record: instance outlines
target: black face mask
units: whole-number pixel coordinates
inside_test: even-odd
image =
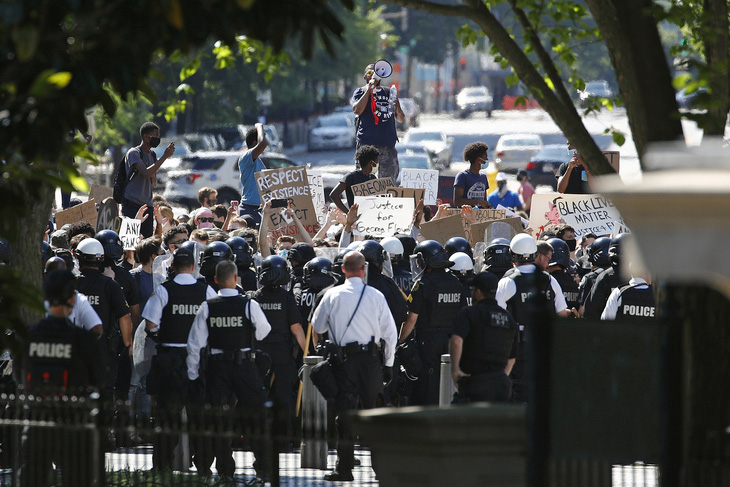
[[[160,137],[150,137],[150,146],[154,148],[158,147],[161,141]]]
[[[569,240],[565,241],[568,247],[571,252],[575,251],[576,247],[576,243],[577,243],[575,239],[571,239],[573,240]]]

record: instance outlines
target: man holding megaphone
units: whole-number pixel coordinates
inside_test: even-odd
[[[399,168],[398,156],[395,146],[397,138],[395,121],[404,122],[405,116],[397,97],[397,91],[394,85],[389,90],[381,87],[381,79],[389,77],[392,73],[392,67],[388,61],[384,60],[379,61],[366,67],[364,73],[365,86],[357,88],[353,94],[351,103],[354,113],[358,116],[357,133],[357,147],[364,145],[372,145],[376,147],[380,154],[378,162],[378,178],[391,177],[394,181],[398,178]]]

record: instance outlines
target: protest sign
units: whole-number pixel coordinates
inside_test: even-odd
[[[312,235],[316,234],[320,227],[314,209],[310,184],[305,165],[275,169],[270,169],[255,173],[256,181],[262,201],[266,202],[276,199],[286,199],[308,233]],[[270,235],[274,238],[284,235],[288,235],[296,237],[299,233],[294,221],[288,222],[281,212],[275,212],[269,218]]]
[[[604,235],[614,234],[618,228],[624,228],[625,224],[618,210],[609,199],[597,194],[572,194],[545,193],[533,195],[529,227],[537,238],[548,225],[568,224],[574,228],[575,234],[578,239],[584,234],[592,232],[599,236]]]
[[[93,184],[90,191],[89,196],[89,200],[93,199],[98,202],[102,202],[108,197],[113,197],[113,189],[109,187],[95,184]]]
[[[424,189],[424,205],[435,205],[439,189],[439,170],[420,169],[406,168],[401,170],[401,186],[405,188],[420,188]]]
[[[481,223],[495,220],[504,219],[506,216],[505,210],[493,209],[472,208],[472,212],[474,219],[474,223]],[[450,214],[459,214],[462,210],[458,208],[450,208],[449,211]]]
[[[409,234],[415,206],[413,198],[382,197],[374,196],[356,196],[354,201],[359,207],[360,217],[354,228],[356,234],[378,237],[386,237],[401,233]]]
[[[441,218],[427,222],[421,224],[420,231],[421,235],[426,239],[435,240],[444,245],[446,241],[453,237],[465,237],[464,228],[462,224],[462,217],[459,215],[452,215],[447,217]]]
[[[492,239],[501,237],[510,240],[512,236],[524,232],[522,223],[520,217],[515,217],[483,222],[470,225],[469,237],[468,239],[473,248],[477,242],[483,241],[488,244]],[[485,237],[485,232],[496,224],[506,224],[509,230],[505,234],[502,234]]]
[[[393,178],[384,178],[374,179],[350,186],[354,196],[366,196],[379,194],[383,194],[386,192],[386,188],[394,186]]]
[[[413,197],[416,206],[420,200],[424,198],[424,189],[416,188],[389,187],[388,187],[386,190],[386,194],[395,197]]]
[[[620,151],[603,151],[603,153],[606,158],[611,166],[617,174],[619,174],[620,162]]]
[[[120,229],[121,221],[119,217],[119,205],[111,198],[106,198],[100,205],[95,223],[97,232],[107,229],[111,229],[118,233]]]
[[[438,198],[444,203],[450,204],[454,204],[453,196],[454,186],[455,177],[451,176],[439,176],[438,181]]]
[[[119,231],[118,233],[123,246],[124,250],[135,250],[136,247],[140,240],[141,220],[122,217]]]
[[[97,217],[97,212],[95,200],[89,200],[89,201],[73,207],[66,210],[60,211],[55,214],[56,224],[59,229],[64,225],[68,223],[74,223],[82,221],[88,221],[93,227],[96,223]]]
[[[313,171],[307,171],[308,180],[309,184],[316,216],[319,224],[324,226],[327,214],[327,206],[324,193],[324,186],[321,172]]]

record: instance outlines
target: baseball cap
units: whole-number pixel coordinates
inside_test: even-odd
[[[53,248],[61,248],[68,249],[69,247],[67,236],[67,232],[64,230],[55,230],[51,235],[50,239],[50,243]]]
[[[498,172],[495,178],[495,181],[507,181],[507,178],[505,173],[503,172]]]

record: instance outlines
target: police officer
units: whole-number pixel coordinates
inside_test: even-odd
[[[444,248],[450,258],[454,253],[460,252],[466,254],[473,259],[473,252],[471,247],[469,241],[462,237],[453,237],[445,242]]]
[[[404,235],[395,235],[397,236],[384,238],[381,243],[385,251],[389,253],[393,270],[393,280],[404,293],[409,293],[413,284],[410,263],[410,256],[416,244],[412,237]]]
[[[78,244],[75,252],[80,268],[78,290],[85,295],[102,322],[103,331],[100,343],[101,349],[102,365],[107,371],[107,379],[101,393],[106,400],[113,400],[114,390],[117,378],[120,353],[128,354],[132,344],[132,326],[130,310],[126,303],[122,289],[114,280],[102,274],[100,267],[104,260],[104,249],[100,242],[92,238],[86,238]]]
[[[406,318],[407,308],[404,294],[393,280],[382,272],[386,253],[382,246],[377,242],[372,240],[365,240],[356,248],[365,258],[368,264],[367,273],[367,284],[373,287],[382,293],[385,297],[397,327],[404,322]]]
[[[464,288],[464,293],[466,297],[466,302],[468,306],[472,306],[472,291],[469,282],[474,276],[474,263],[467,253],[460,252],[456,252],[449,256],[449,260],[455,264],[448,270],[458,278]]]
[[[417,245],[414,251],[424,275],[415,282],[408,299],[408,316],[400,331],[399,342],[404,343],[415,327],[415,335],[424,368],[413,387],[413,405],[438,405],[439,394],[440,366],[441,355],[448,352],[448,341],[453,318],[466,303],[466,298],[463,286],[454,275],[445,270],[453,265],[440,243],[433,240],[425,240]]]
[[[281,427],[280,434],[291,436],[291,429],[296,399],[296,386],[298,385],[297,366],[294,360],[295,352],[293,347],[294,341],[302,351],[305,347],[305,337],[301,323],[302,319],[294,296],[283,288],[290,282],[289,270],[286,262],[282,257],[274,255],[264,258],[259,273],[259,282],[262,288],[248,295],[259,304],[271,327],[271,331],[258,345],[261,350],[269,355],[272,361],[271,368],[273,375],[269,395],[277,408],[278,418],[277,426]]]
[[[510,242],[504,238],[496,238],[491,241],[484,252],[485,266],[484,270],[488,272],[492,273],[500,279],[503,277],[508,270],[512,269],[512,263],[509,251],[509,246]]]
[[[272,329],[264,313],[257,302],[239,294],[237,287],[237,268],[234,262],[223,260],[216,267],[216,278],[220,291],[201,304],[187,340],[187,376],[190,381],[200,382],[201,350],[205,347],[211,348],[205,375],[206,400],[213,406],[219,424],[228,422],[235,403],[251,412],[261,408],[267,399],[262,377],[255,363],[254,339],[262,342]],[[196,455],[202,465],[211,465],[214,456],[217,460],[216,467],[222,479],[233,480],[235,465],[231,448],[231,438],[225,432],[214,439],[212,449],[203,448]],[[260,445],[254,445],[254,452],[257,458],[257,473],[266,466],[259,464],[263,457]],[[208,469],[202,475],[210,474]]]
[[[77,298],[76,279],[71,271],[62,270],[49,273],[44,282],[44,292],[48,305],[49,315],[29,328],[29,336],[20,368],[23,385],[28,393],[47,396],[66,395],[87,395],[90,388],[99,388],[104,385],[106,378],[100,366],[101,356],[98,342],[92,333],[72,325],[68,320]],[[34,486],[48,485],[53,463],[63,471],[63,485],[86,486],[99,485],[103,471],[102,457],[92,448],[95,443],[93,436],[98,435],[97,430],[67,429],[52,428],[40,431],[36,429],[26,430],[23,436],[20,475],[20,484]]]
[[[611,266],[603,272],[597,277],[592,289],[589,297],[586,299],[584,316],[587,318],[599,318],[605,308],[608,298],[614,289],[623,287],[628,284],[628,279],[621,274],[620,266],[621,254],[621,249],[632,236],[626,233],[622,233],[613,238],[608,250],[609,258]]]
[[[562,239],[556,238],[552,238],[547,241],[553,249],[552,256],[547,271],[556,279],[562,290],[568,309],[574,316],[578,316],[578,310],[580,306],[578,284],[573,277],[567,271],[571,266],[569,246]]]
[[[301,287],[303,279],[303,270],[305,264],[317,256],[311,244],[304,242],[297,242],[291,246],[287,254],[286,258],[291,265],[292,273],[292,281],[289,289],[292,290],[297,287]]]
[[[601,320],[621,320],[642,321],[654,320],[657,318],[654,292],[649,275],[636,272],[632,272],[634,275],[626,286],[614,289],[609,297],[605,308],[601,316]]]
[[[148,394],[157,395],[157,407],[156,420],[159,425],[166,428],[179,424],[181,412],[186,403],[188,394],[186,372],[186,350],[188,335],[201,303],[215,296],[213,289],[204,282],[193,277],[195,265],[195,244],[187,241],[179,247],[173,255],[172,268],[175,274],[174,279],[165,282],[156,289],[156,293],[149,298],[142,315],[145,320],[148,333],[154,336],[158,343],[157,354],[153,360],[147,383]],[[153,441],[153,465],[158,471],[172,468],[173,451],[177,443],[177,435],[158,434]],[[209,466],[200,463],[196,457],[196,463],[202,470]]]
[[[526,368],[526,356],[525,343],[530,340],[530,328],[537,325],[532,318],[532,309],[535,304],[535,296],[540,294],[547,306],[541,312],[563,316],[568,316],[567,306],[562,290],[556,280],[546,272],[539,270],[534,263],[538,253],[537,244],[532,236],[523,233],[514,237],[510,243],[510,254],[515,265],[514,270],[499,281],[496,296],[497,303],[511,314],[518,324],[520,332],[520,344],[512,373],[513,389],[513,402],[526,402],[527,398]]]
[[[225,242],[219,241],[212,241],[204,248],[202,263],[200,273],[204,277],[207,284],[215,291],[219,288],[215,281],[215,270],[218,263],[224,260],[233,261],[234,257],[232,250]]]
[[[586,257],[592,269],[584,275],[579,285],[579,304],[580,302],[579,314],[584,317],[585,303],[591,292],[597,278],[602,272],[611,267],[608,252],[609,247],[611,243],[611,239],[607,237],[601,237],[594,240],[586,249]]]
[[[234,257],[234,261],[238,269],[239,283],[244,292],[252,291],[256,291],[258,287],[257,282],[257,276],[254,270],[254,264],[253,251],[244,238],[240,237],[230,237],[225,242],[230,247]]]
[[[495,297],[498,279],[493,273],[483,272],[473,276],[469,282],[472,288],[475,305],[461,309],[454,320],[449,349],[451,356],[451,369],[453,380],[459,390],[454,399],[455,403],[482,401],[507,402],[511,395],[512,382],[508,377],[514,364],[518,345],[518,325],[509,313],[498,306]]]
[[[331,288],[325,295],[320,305],[315,311],[312,322],[314,330],[319,334],[328,333],[331,341],[338,349],[337,355],[343,360],[333,362],[338,389],[335,401],[335,410],[337,414],[338,451],[338,463],[335,471],[325,476],[328,481],[353,481],[352,469],[354,465],[354,439],[346,412],[360,407],[367,409],[376,407],[382,394],[383,382],[390,382],[396,342],[395,324],[384,296],[380,292],[364,283],[365,271],[365,258],[359,251],[351,251],[344,256],[342,265],[346,278],[344,285]],[[382,362],[379,347],[382,339],[384,343]]]
[[[301,288],[295,289],[295,298],[299,307],[300,313],[305,323],[310,324],[315,306],[318,302],[317,296],[321,300],[323,290],[333,285],[337,280],[333,271],[331,262],[326,257],[318,257],[305,264],[303,274],[303,280]],[[310,338],[310,343],[306,353],[312,354],[314,350],[312,338]],[[313,337],[313,333],[308,329],[305,334]]]

